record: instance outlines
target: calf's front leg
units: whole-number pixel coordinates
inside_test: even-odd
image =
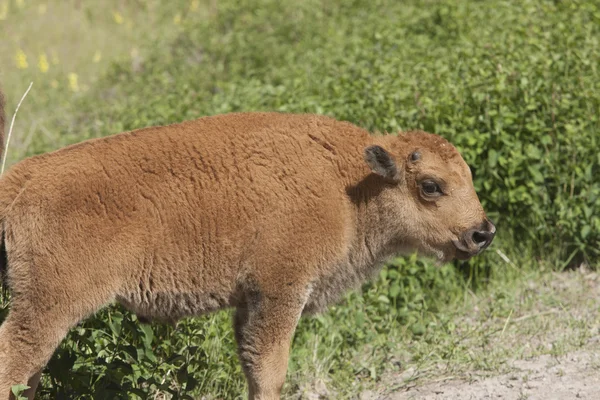
[[[308,291],[305,287],[289,291],[285,290],[276,291],[264,291],[260,290],[246,293],[244,301],[237,309],[234,319],[235,333],[240,361],[247,380],[250,400],[275,400],[279,399],[286,375],[291,341],[308,296]]]

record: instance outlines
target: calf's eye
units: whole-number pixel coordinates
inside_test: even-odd
[[[422,182],[421,183],[421,189],[423,193],[424,194],[429,197],[437,197],[443,194],[443,193],[439,185],[439,184],[432,180],[426,180]]]

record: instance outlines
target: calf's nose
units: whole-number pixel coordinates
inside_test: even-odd
[[[493,240],[496,232],[496,228],[494,224],[487,218],[486,221],[478,228],[467,231],[464,239],[468,247],[474,247],[481,251],[489,246]]]
[[[486,248],[490,244],[493,239],[494,235],[495,234],[489,231],[474,231],[473,233],[472,231],[472,236],[471,240],[478,248],[482,249]]]

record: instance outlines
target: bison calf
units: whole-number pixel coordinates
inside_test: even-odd
[[[322,116],[269,113],[239,113],[209,117],[164,127],[153,127],[88,141],[19,162],[0,178],[0,221],[5,255],[0,266],[13,295],[9,314],[0,329],[0,398],[8,398],[11,385],[29,381],[33,397],[41,371],[71,327],[114,300],[144,319],[173,321],[235,306],[235,333],[251,399],[278,399],[285,379],[290,343],[301,314],[319,311],[371,276],[387,258],[402,253],[417,251],[443,261],[473,257],[489,245],[495,233],[494,225],[487,219],[473,187],[470,170],[455,148],[443,138],[424,132],[401,133],[397,136],[373,136],[357,126]]]

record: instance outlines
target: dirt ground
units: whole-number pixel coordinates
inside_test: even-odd
[[[486,351],[493,357],[498,354],[496,370],[483,371],[476,368],[456,374],[431,374],[421,379],[412,379],[420,374],[418,370],[414,371],[408,370],[392,377],[383,385],[388,387],[376,393],[362,393],[360,400],[405,400],[414,399],[431,400],[454,399],[467,400],[474,399],[537,400],[600,399],[600,273],[582,270],[549,275],[546,281],[532,283],[527,291],[533,299],[532,305],[522,310],[525,314],[508,327],[504,326],[505,334],[491,336]],[[528,353],[518,349],[544,349],[548,350]],[[474,324],[478,323],[483,318],[474,318]],[[491,329],[495,326],[492,321],[486,329]],[[473,348],[479,345],[474,342]]]
[[[430,383],[385,397],[386,400],[399,400],[418,399],[429,400],[452,399],[468,400],[473,399],[537,400],[590,399],[600,399],[600,348],[585,349],[557,357],[545,355],[529,360],[513,361],[512,366],[515,372],[495,377],[480,379],[475,379],[471,382],[451,380]]]

